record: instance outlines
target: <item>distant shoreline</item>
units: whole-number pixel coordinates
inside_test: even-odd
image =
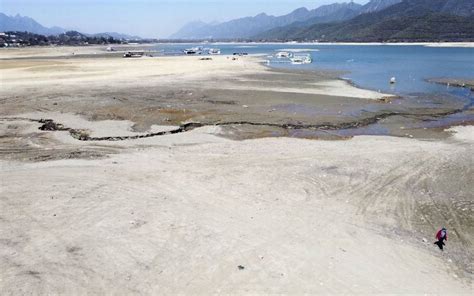
[[[189,41],[181,42],[177,40],[176,42],[155,42],[135,44],[115,44],[101,45],[97,44],[79,45],[45,45],[43,46],[39,45],[15,47],[2,47],[0,50],[5,50],[23,48],[28,48],[69,47],[99,47],[108,46],[117,48],[124,47],[149,47],[154,45],[175,44],[189,45],[198,44],[229,45],[273,45],[307,45],[330,46],[334,45],[343,46],[422,46],[429,47],[462,48],[474,48],[474,42],[395,42],[391,43],[387,42],[248,42],[244,41],[240,42],[225,42],[217,41],[213,42],[201,41],[198,40],[194,42]]]
[[[379,46],[383,45],[392,46],[415,46],[438,47],[457,47],[474,48],[474,42],[396,42],[392,43],[384,42],[303,42],[299,43],[287,42],[208,42],[211,44],[253,44],[257,45],[264,44],[275,44],[282,45],[282,44],[289,45],[343,45],[352,46],[356,45],[365,46]],[[156,43],[159,44],[166,44],[164,43]],[[204,43],[203,41],[199,43]]]

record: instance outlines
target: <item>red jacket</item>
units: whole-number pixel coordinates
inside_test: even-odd
[[[448,239],[447,230],[440,229],[437,233],[436,235],[436,239],[440,240],[441,239],[442,239],[444,235],[444,239],[447,241]]]

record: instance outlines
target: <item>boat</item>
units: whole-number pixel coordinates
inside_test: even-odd
[[[311,64],[312,62],[312,60],[311,55],[307,54],[309,55],[296,55],[290,58],[291,63],[296,65],[307,64]]]
[[[130,51],[128,52],[127,52],[122,56],[125,58],[135,58],[142,57],[144,54],[144,52]]]
[[[202,54],[203,48],[201,47],[192,47],[194,48],[186,49],[183,50],[184,54],[189,55]]]
[[[211,48],[208,50],[208,54],[213,55],[219,55],[221,54],[221,50],[216,48]]]
[[[276,58],[280,59],[287,58],[291,58],[292,56],[292,54],[288,52],[279,52],[276,54]]]

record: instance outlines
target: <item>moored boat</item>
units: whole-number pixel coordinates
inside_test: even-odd
[[[311,55],[307,54],[308,55],[296,55],[290,58],[292,64],[300,65],[303,64],[311,64],[312,62],[312,60]]]
[[[202,47],[192,47],[194,48],[186,49],[183,50],[184,54],[189,55],[202,54],[202,49],[203,51]]]
[[[142,57],[144,54],[144,52],[130,51],[128,52],[127,52],[122,56],[125,58],[135,58]]]
[[[276,54],[276,58],[280,59],[287,58],[291,58],[292,56],[292,54],[288,52],[279,52]]]
[[[213,55],[219,55],[221,54],[221,50],[216,48],[211,48],[208,50],[208,54]]]

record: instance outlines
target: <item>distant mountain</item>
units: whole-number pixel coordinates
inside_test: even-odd
[[[253,17],[246,17],[218,24],[208,24],[200,22],[195,22],[187,24],[176,33],[169,37],[173,39],[205,39],[209,38],[220,39],[229,39],[248,38],[264,31],[298,22],[310,21],[312,23],[342,21],[357,15],[356,11],[363,6],[355,3],[336,3],[329,5],[325,5],[315,9],[311,10],[304,8],[297,9],[286,15],[276,17],[262,13]]]
[[[0,31],[4,32],[7,31],[25,31],[37,34],[46,35],[55,35],[67,31],[59,27],[55,27],[49,28],[43,26],[31,18],[17,14],[16,16],[9,16],[3,13],[0,13]]]
[[[305,21],[299,21],[283,27],[278,27],[268,31],[269,32],[263,32],[256,36],[263,38],[266,36],[273,36],[277,34],[280,36],[290,36],[301,29],[312,25],[319,24],[344,21],[349,20],[359,15],[369,11],[373,12],[381,10],[388,7],[393,4],[401,2],[403,0],[373,0],[363,6],[352,2],[342,4],[338,3],[322,6],[315,10],[320,12],[320,14]]]
[[[461,16],[469,17],[470,16],[474,16],[474,0],[449,0],[442,4],[441,2],[441,7],[440,11],[443,13],[449,13]]]
[[[207,30],[211,27],[211,25],[201,21],[195,21],[188,23],[185,25],[177,32],[169,38],[178,39],[184,38],[183,39],[189,38],[192,39],[197,35],[202,33],[199,32],[203,32]]]
[[[27,32],[37,34],[48,36],[53,35],[58,35],[66,32],[68,30],[58,27],[53,27],[49,28],[45,27],[33,19],[29,17],[19,15],[13,16],[9,16],[3,13],[0,13],[0,32],[13,31]],[[92,37],[106,37],[104,38],[112,37],[116,39],[136,40],[141,39],[139,36],[132,36],[124,34],[113,32],[103,32],[105,33],[89,34],[83,34]]]
[[[399,3],[403,1],[401,0],[372,0],[369,2],[361,8],[360,13],[368,13],[380,11],[388,7]]]
[[[255,37],[255,39],[276,40],[311,40],[334,41],[413,41],[474,40],[474,0],[404,0],[403,1],[376,12],[362,14],[350,20],[338,23],[317,24],[305,27],[284,27],[265,32]]]

